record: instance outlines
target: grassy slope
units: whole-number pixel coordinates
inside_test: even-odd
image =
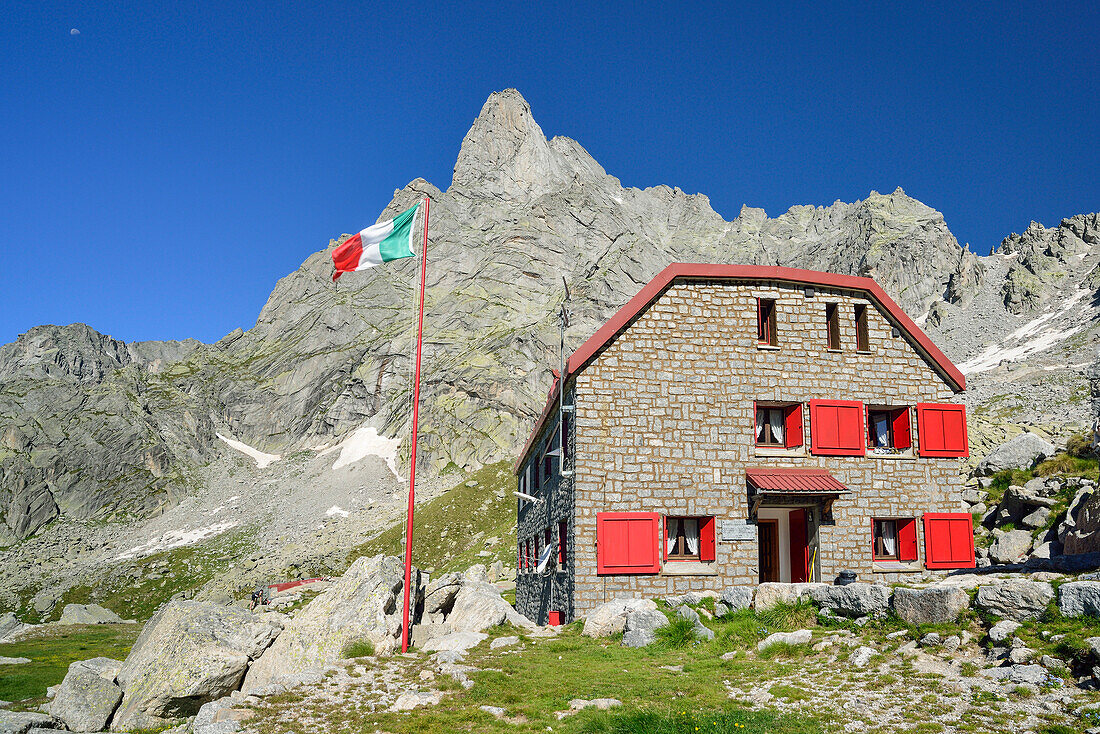
[[[484,467],[468,476],[442,495],[418,507],[414,517],[414,537],[413,564],[435,576],[447,572],[464,570],[477,563],[488,565],[497,560],[514,568],[516,547],[516,500],[513,494],[518,484],[507,461]],[[349,563],[360,557],[381,553],[404,556],[404,522],[387,529],[375,538],[353,549],[348,556]],[[486,539],[498,538],[494,544],[486,546]],[[488,551],[489,556],[478,556],[479,551]]]
[[[138,624],[116,625],[76,625],[35,630],[24,639],[14,643],[0,644],[0,656],[29,658],[33,662],[20,665],[4,666],[0,680],[0,699],[18,702],[24,707],[43,702],[47,687],[60,683],[71,662],[100,656],[123,660],[143,627]]]

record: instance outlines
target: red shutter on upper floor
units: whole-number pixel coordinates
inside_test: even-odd
[[[715,517],[698,517],[699,537],[699,550],[701,562],[716,561],[715,533]]]
[[[915,561],[918,557],[918,546],[916,524],[915,519],[898,519],[896,522],[896,531],[898,547],[898,561]]]
[[[911,447],[911,438],[909,408],[903,408],[896,411],[892,417],[892,423],[894,442],[894,448],[901,450],[907,449]]]
[[[796,404],[788,408],[785,417],[785,442],[786,448],[793,448],[802,446],[804,442],[802,416],[802,404]]]
[[[567,542],[567,521],[560,521],[558,524],[558,562],[559,568],[563,568],[566,564],[567,554],[566,546]]]
[[[863,404],[858,401],[829,401],[818,400],[810,401],[811,429],[811,452],[820,455],[865,455],[866,450],[864,436],[865,417]]]
[[[919,440],[919,455],[923,457],[964,457],[969,456],[965,406],[956,404],[940,404],[922,403],[917,405]]]
[[[974,568],[975,562],[973,527],[973,517],[968,513],[925,513],[923,517],[925,541],[925,566],[930,569]]]
[[[640,574],[657,573],[660,569],[660,555],[658,551],[660,518],[656,513],[626,513],[605,512],[597,514],[597,574]]]

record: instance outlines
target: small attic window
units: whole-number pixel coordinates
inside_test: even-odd
[[[774,346],[778,345],[776,330],[776,303],[774,299],[758,299],[758,342],[765,345]]]

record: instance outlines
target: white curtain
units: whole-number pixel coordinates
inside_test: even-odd
[[[889,447],[889,418],[885,416],[877,416],[875,422],[876,446],[881,447]]]
[[[667,546],[666,553],[670,554],[674,552],[678,529],[679,520],[669,518],[666,522]]]
[[[892,556],[896,555],[896,524],[893,522],[882,522],[880,525],[881,537],[884,554],[886,556]]]
[[[694,518],[687,518],[682,521],[684,524],[684,532],[689,554],[694,555],[699,553],[699,540],[698,521]]]
[[[777,443],[782,444],[784,441],[783,433],[784,429],[783,411],[776,409],[772,409],[768,411],[769,413],[769,421],[773,438]]]
[[[757,409],[756,414],[756,431],[757,443],[762,443],[764,438],[764,414],[767,412],[766,409]]]

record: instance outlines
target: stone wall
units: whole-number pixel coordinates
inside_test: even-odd
[[[941,376],[923,359],[903,334],[894,337],[885,314],[856,293],[819,288],[811,299],[800,286],[776,283],[676,282],[616,340],[576,376],[575,524],[571,563],[576,584],[575,614],[581,615],[603,601],[619,595],[657,596],[758,582],[756,540],[716,542],[717,561],[702,575],[676,575],[596,576],[596,513],[606,511],[648,511],[671,515],[714,515],[718,521],[749,518],[745,466],[825,467],[852,491],[833,505],[833,523],[821,526],[817,578],[828,581],[844,568],[858,572],[862,579],[896,581],[924,572],[923,528],[918,524],[920,561],[888,574],[870,560],[872,517],[919,517],[925,512],[961,511],[960,459],[813,456],[809,452],[810,414],[804,405],[806,447],[793,452],[758,450],[754,444],[754,401],[845,399],[876,405],[912,406],[919,402],[962,402]],[[757,297],[777,300],[778,349],[759,348],[756,338]],[[825,303],[839,303],[842,350],[826,350]],[[854,305],[868,304],[869,352],[855,352]],[[920,443],[915,411],[910,411],[914,447]]]

